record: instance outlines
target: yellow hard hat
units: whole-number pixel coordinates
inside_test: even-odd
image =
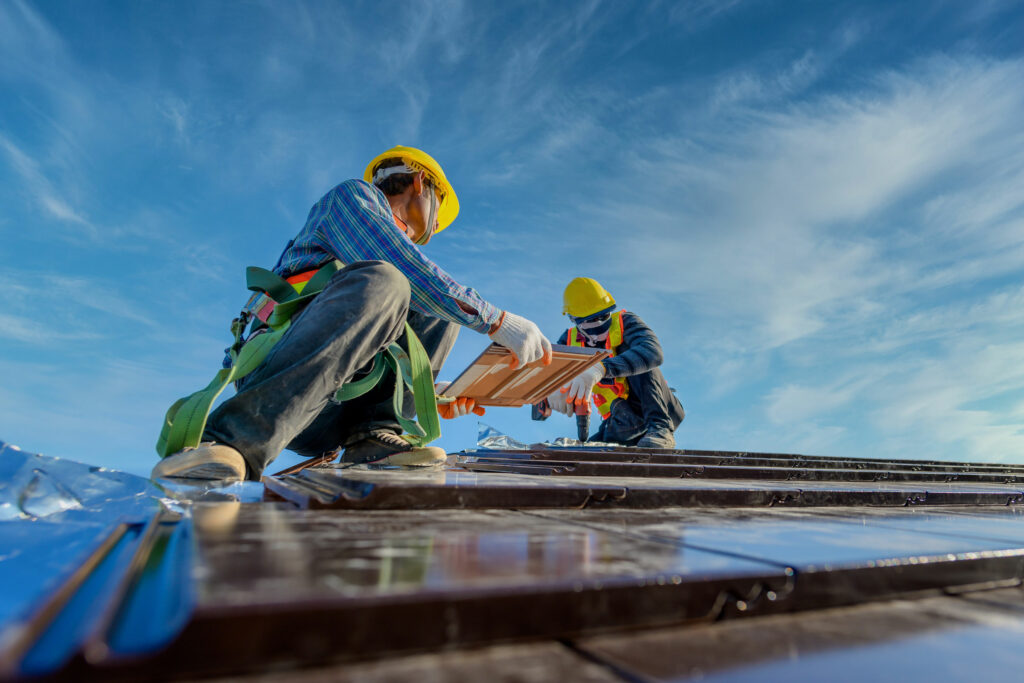
[[[373,159],[367,167],[364,174],[364,180],[368,183],[373,184],[373,176],[377,166],[382,162],[390,159],[399,158],[409,167],[417,171],[422,171],[441,194],[440,204],[438,210],[438,227],[434,234],[447,228],[457,217],[459,210],[459,202],[454,190],[445,175],[440,165],[429,155],[418,149],[400,145],[392,148]]]
[[[568,284],[564,292],[563,299],[564,303],[563,313],[575,318],[585,318],[617,304],[614,299],[596,280],[591,278],[577,277]]]

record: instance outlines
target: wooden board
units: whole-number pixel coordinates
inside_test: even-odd
[[[553,344],[552,363],[546,367],[539,361],[514,369],[507,367],[513,356],[509,350],[493,343],[477,357],[441,395],[447,397],[467,397],[475,399],[477,405],[513,407],[537,403],[577,376],[585,370],[611,355],[604,350]]]

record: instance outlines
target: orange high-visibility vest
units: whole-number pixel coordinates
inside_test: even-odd
[[[611,413],[612,406],[615,401],[628,397],[629,391],[628,383],[625,376],[611,379],[603,379],[594,386],[592,395],[594,403],[603,419],[607,419]],[[607,337],[605,341],[605,347],[614,358],[616,348],[621,345],[623,336],[623,325],[622,318],[624,311],[620,311],[612,316],[612,323]],[[575,326],[568,330],[567,345],[584,347],[585,342]]]

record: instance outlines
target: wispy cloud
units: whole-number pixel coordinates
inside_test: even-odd
[[[685,277],[660,279],[658,287],[666,292],[701,295],[696,304],[708,314],[725,313],[756,324],[754,338],[769,346],[781,345],[822,329],[825,324],[843,323],[843,312],[873,310],[872,303],[906,287],[949,258],[937,253],[899,253],[883,231],[908,234],[909,244],[925,244],[936,235],[927,223],[879,226],[881,211],[894,209],[948,174],[972,170],[974,181],[961,185],[964,193],[983,186],[993,170],[978,164],[995,144],[1002,148],[1001,160],[1024,155],[1024,149],[1007,151],[1007,145],[1020,140],[1016,123],[1024,106],[1024,94],[1011,85],[1024,77],[1022,64],[951,60],[944,58],[917,65],[912,72],[886,74],[867,94],[826,96],[802,105],[730,122],[725,139],[717,129],[702,140],[698,130],[683,140],[662,140],[632,166],[635,175],[646,179],[643,205],[613,199],[598,209],[609,238],[622,224],[632,224],[637,239],[622,244],[631,262],[642,261]],[[941,248],[959,245],[960,237],[947,239]],[[676,205],[679,211],[651,208]],[[1000,199],[1014,206],[1012,195]],[[716,275],[731,272],[727,280]]]
[[[96,339],[100,335],[92,334],[70,333],[39,321],[21,316],[4,313],[0,315],[0,338],[16,342],[35,345],[52,346],[54,343],[83,338]]]
[[[7,311],[0,322],[0,337],[19,342],[51,347],[71,340],[86,341],[112,337],[110,319],[119,321],[118,330],[125,331],[124,323],[134,323],[136,335],[153,330],[158,326],[153,316],[119,292],[124,283],[80,276],[64,276],[52,273],[9,269],[0,275],[0,288],[8,294]]]
[[[161,106],[160,111],[171,125],[176,134],[178,140],[181,144],[188,145],[189,143],[188,119],[189,115],[187,103],[177,98],[170,98]]]
[[[6,440],[30,449],[43,451],[47,454],[105,466],[147,476],[157,458],[153,447],[167,403],[166,397],[182,393],[182,381],[198,384],[208,379],[206,371],[180,374],[167,372],[167,359],[127,360],[111,357],[101,357],[69,367],[52,354],[46,362],[14,363],[0,357],[0,425]],[[32,391],[19,390],[28,385]]]
[[[9,78],[19,78],[23,75],[38,75],[46,73],[54,61],[64,58],[64,44],[57,32],[27,3],[22,0],[12,0],[0,8],[0,57],[0,75]]]
[[[74,225],[84,230],[89,237],[95,238],[97,232],[93,224],[71,206],[59,191],[40,169],[39,164],[0,131],[0,147],[5,153],[9,163],[21,179],[32,200],[49,216],[62,222]]]
[[[887,447],[894,451],[902,446],[912,453],[924,444],[941,454],[966,454],[972,459],[1010,461],[1018,459],[1024,450],[1024,433],[1018,420],[998,402],[984,409],[971,407],[970,403],[990,399],[1006,392],[1019,392],[1024,383],[1024,370],[1020,370],[1024,355],[1024,345],[1012,342],[991,343],[975,338],[967,338],[933,357],[905,359],[902,367],[896,364],[890,366],[890,373],[877,383],[873,395],[885,398],[873,406],[869,414],[872,424],[894,441]]]
[[[742,106],[751,107],[785,100],[792,101],[822,79],[840,58],[861,41],[868,28],[860,21],[848,20],[832,31],[828,39],[818,46],[807,49],[790,61],[779,63],[789,52],[783,52],[771,58],[764,58],[754,65],[745,64],[717,77],[712,87],[707,106],[713,117]]]
[[[692,0],[688,2],[678,2],[670,3],[669,14],[669,20],[674,23],[681,23],[693,28],[698,28],[719,15],[734,11],[744,0]]]

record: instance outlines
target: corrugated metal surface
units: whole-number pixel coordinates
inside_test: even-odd
[[[985,642],[967,658],[991,674],[1010,675],[1024,660],[1005,635],[1024,629],[1024,601],[1019,590],[1024,573],[1024,493],[1021,466],[841,459],[770,454],[536,448],[528,451],[474,451],[451,456],[447,466],[430,470],[325,466],[267,479],[267,502],[195,502],[191,530],[196,540],[192,577],[196,603],[180,636],[165,648],[130,659],[81,654],[62,671],[62,677],[124,678],[267,674],[313,680],[420,680],[429,669],[437,680],[676,680],[696,677],[823,676],[843,680],[854,647],[879,653],[872,663],[927,656],[925,670],[933,671],[967,643]],[[121,615],[137,614],[122,604],[104,632],[127,634]],[[871,676],[904,669],[863,669]]]

